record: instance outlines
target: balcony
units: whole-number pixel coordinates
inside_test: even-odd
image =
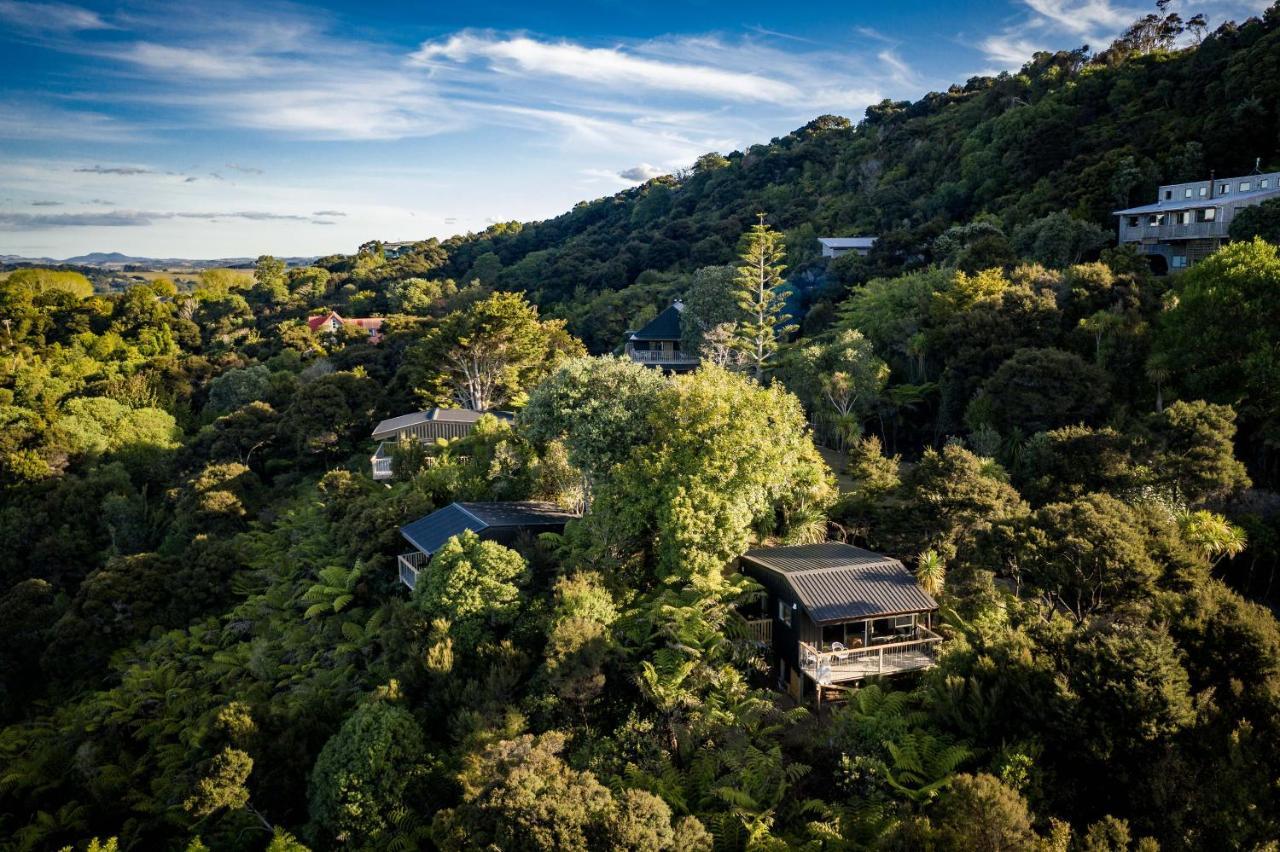
[[[1122,221],[1120,229],[1120,242],[1156,242],[1197,239],[1224,239],[1228,237],[1229,223],[1219,220],[1184,224],[1167,220],[1158,225],[1146,225],[1144,217],[1142,225],[1130,226],[1126,221]]]
[[[768,647],[772,646],[772,619],[768,618],[761,619],[746,619],[746,641]]]
[[[624,353],[633,361],[644,364],[667,365],[697,365],[700,360],[697,356],[689,355],[683,352],[671,350],[635,350],[632,345],[628,343]]]
[[[823,651],[808,643],[800,642],[800,669],[819,685],[824,686],[876,676],[893,674],[930,668],[936,663],[938,647],[943,637],[922,626],[917,626],[905,635],[884,637],[884,641],[872,640],[871,646]]]
[[[412,592],[415,588],[417,580],[420,572],[426,565],[430,557],[419,551],[399,555],[397,559],[400,579]]]
[[[394,447],[394,442],[381,442],[375,454],[371,457],[372,477],[375,481],[382,481],[389,480],[393,477],[391,452]]]

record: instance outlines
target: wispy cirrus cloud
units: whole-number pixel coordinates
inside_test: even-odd
[[[1024,0],[1027,6],[1038,15],[1067,31],[1082,34],[1101,32],[1116,32],[1131,23],[1138,15],[1137,7],[1116,7],[1108,0]]]
[[[143,167],[131,166],[109,166],[95,165],[91,166],[76,168],[74,172],[81,173],[104,175],[130,176],[156,174],[155,170]]]
[[[617,48],[589,47],[566,40],[554,42],[542,41],[525,36],[502,36],[490,33],[463,32],[441,41],[424,43],[413,55],[414,62],[437,68],[442,60],[454,64],[480,60],[499,73],[561,78],[589,83],[594,87],[652,90],[683,93],[706,99],[785,102],[802,94],[793,84],[764,75],[709,65],[655,59]]]
[[[0,0],[0,21],[12,28],[39,33],[67,33],[83,31],[113,29],[114,27],[106,21],[96,12],[76,6],[62,3],[26,2],[22,0]]]

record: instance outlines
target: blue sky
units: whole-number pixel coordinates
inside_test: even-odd
[[[867,105],[885,98],[910,99],[978,74],[1018,68],[1034,50],[1104,45],[1147,7],[1118,0],[1041,0],[802,3],[709,2],[415,3],[144,2],[74,3],[0,0],[0,254],[63,257],[97,250],[182,257],[322,254],[353,249],[366,239],[416,239],[482,229],[493,221],[540,219],[680,167],[707,151],[726,152],[778,136],[825,112],[859,118]],[[1183,12],[1205,11],[1214,26],[1225,18],[1243,19],[1268,5],[1266,0],[1209,0]]]

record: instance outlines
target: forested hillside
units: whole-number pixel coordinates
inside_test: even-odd
[[[1157,183],[1278,164],[1280,150],[1280,6],[1260,20],[1224,28],[1186,49],[1137,28],[1105,52],[1038,55],[1020,74],[980,79],[913,104],[879,104],[857,126],[826,116],[786,137],[539,222],[420,246],[391,259],[379,244],[296,268],[263,256],[251,277],[207,269],[193,289],[160,280],[104,296],[73,272],[23,271],[0,282],[0,849],[496,849],[1271,850],[1280,836],[1280,496],[1280,263],[1271,207],[1252,217],[1251,233],[1174,278],[1153,277],[1141,257],[1112,245],[1110,208],[1148,199]],[[821,710],[777,691],[767,650],[751,641],[742,613],[760,602],[761,587],[733,568],[749,546],[846,540],[901,559],[940,604],[938,665],[923,672],[865,681]],[[561,534],[497,543],[464,533],[438,550],[412,594],[398,582],[399,527],[453,501],[530,500],[583,511]],[[465,439],[396,447],[393,481],[372,481],[370,431],[380,419],[437,404],[515,410],[514,423],[486,417]],[[674,297],[684,298],[685,344],[704,356],[699,370],[674,377],[606,354]],[[881,234],[870,258],[819,259],[816,235]],[[386,317],[376,344],[364,329],[307,326],[327,313]]]

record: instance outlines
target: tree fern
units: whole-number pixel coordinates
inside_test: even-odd
[[[331,566],[321,569],[318,574],[318,582],[306,590],[302,596],[302,602],[310,604],[303,616],[309,619],[328,613],[338,614],[353,601],[363,570],[362,562],[358,561],[349,570],[339,566]]]

